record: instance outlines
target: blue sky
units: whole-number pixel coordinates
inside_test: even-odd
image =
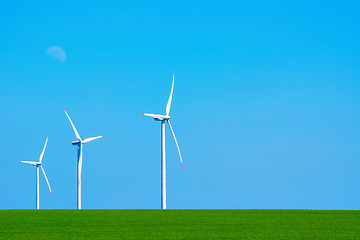
[[[40,208],[76,208],[76,147],[70,145],[75,136],[61,106],[65,107],[77,128],[82,138],[105,134],[105,138],[86,144],[84,148],[82,206],[89,209],[108,208],[160,208],[160,124],[149,118],[139,116],[141,112],[164,113],[171,86],[172,71],[175,70],[175,86],[171,111],[172,123],[183,155],[184,171],[181,167],[175,144],[168,129],[166,133],[168,208],[207,208],[348,209],[359,209],[360,195],[360,127],[360,64],[359,3],[355,1],[290,1],[150,1],[57,1],[17,2],[4,0],[0,4],[0,82],[1,126],[0,209],[26,209],[35,207],[35,167],[19,164],[17,160],[36,160],[39,156],[48,133],[49,140],[43,163],[53,190],[53,197],[49,194],[44,177],[40,178]],[[66,61],[61,62],[50,57],[46,50],[53,46],[61,47],[66,52]]]

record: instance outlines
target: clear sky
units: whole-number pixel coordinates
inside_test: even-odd
[[[84,148],[82,206],[87,209],[108,208],[160,208],[160,123],[138,114],[144,112],[164,114],[171,86],[172,73],[175,69],[175,86],[171,111],[172,123],[183,155],[184,167],[182,171],[174,141],[168,128],[166,134],[168,208],[211,208],[344,209],[360,209],[360,18],[358,1],[84,1],[4,1],[0,1],[0,120],[1,126],[0,209],[35,208],[35,168],[16,161],[38,159],[48,133],[49,140],[43,164],[53,190],[53,197],[49,194],[45,179],[40,175],[40,208],[76,208],[76,148],[70,144],[76,138],[61,107],[67,110],[82,138],[106,134],[102,139],[86,144]]]

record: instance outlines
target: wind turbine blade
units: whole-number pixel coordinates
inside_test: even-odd
[[[104,135],[103,135],[101,136],[100,136],[89,138],[84,139],[82,142],[85,143],[98,139],[104,137]]]
[[[65,110],[64,107],[63,109],[71,124],[75,134],[78,140],[81,141],[81,138],[74,125],[69,116]]]
[[[174,71],[173,74],[173,78],[171,91],[168,102],[166,108],[166,115],[169,115],[171,105],[173,92],[174,84]]]
[[[181,162],[181,165],[183,169],[183,163],[181,153],[179,148],[178,143],[173,130],[169,120],[167,120],[169,126],[175,141],[178,151]]]
[[[45,144],[39,159],[40,164],[42,161],[43,157],[47,144],[48,140],[48,136],[47,136]]]
[[[18,162],[30,164],[35,165],[37,164],[37,162],[31,161],[18,161]]]
[[[51,195],[52,195],[52,191],[48,180],[44,170],[41,164],[41,168],[43,173],[48,185]]]
[[[155,114],[141,113],[140,114],[140,115],[153,117],[157,117],[157,115]]]

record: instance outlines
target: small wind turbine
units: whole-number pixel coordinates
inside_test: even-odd
[[[47,144],[48,140],[48,136],[47,136],[45,144],[43,150],[41,154],[38,162],[30,161],[18,161],[18,162],[30,164],[34,166],[36,166],[36,209],[39,209],[39,172],[39,167],[40,167],[43,173],[48,185],[51,194],[52,196],[52,193],[50,185],[44,170],[42,166],[42,161],[43,157]]]
[[[87,138],[83,140],[81,138],[75,127],[65,109],[63,107],[63,109],[71,124],[77,139],[79,140],[75,141],[72,141],[72,144],[78,146],[78,162],[77,181],[77,187],[78,185],[77,192],[77,209],[81,209],[81,183],[82,163],[82,154],[83,144],[97,139],[100,138],[104,137],[104,135],[96,137],[88,138]]]
[[[173,77],[172,86],[169,99],[166,108],[166,115],[139,113],[142,115],[153,117],[155,121],[161,121],[161,182],[162,180],[161,189],[161,207],[162,209],[166,209],[166,167],[165,148],[165,122],[167,122],[174,138],[178,151],[180,158],[182,168],[183,168],[183,164],[181,155],[179,147],[173,130],[169,120],[170,118],[169,114],[172,100],[172,97],[174,85],[174,71],[173,73]]]

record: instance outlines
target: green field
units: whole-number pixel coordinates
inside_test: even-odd
[[[44,210],[0,210],[0,239],[126,239],[328,239],[360,239],[360,211],[325,211],[303,210],[164,210]]]

